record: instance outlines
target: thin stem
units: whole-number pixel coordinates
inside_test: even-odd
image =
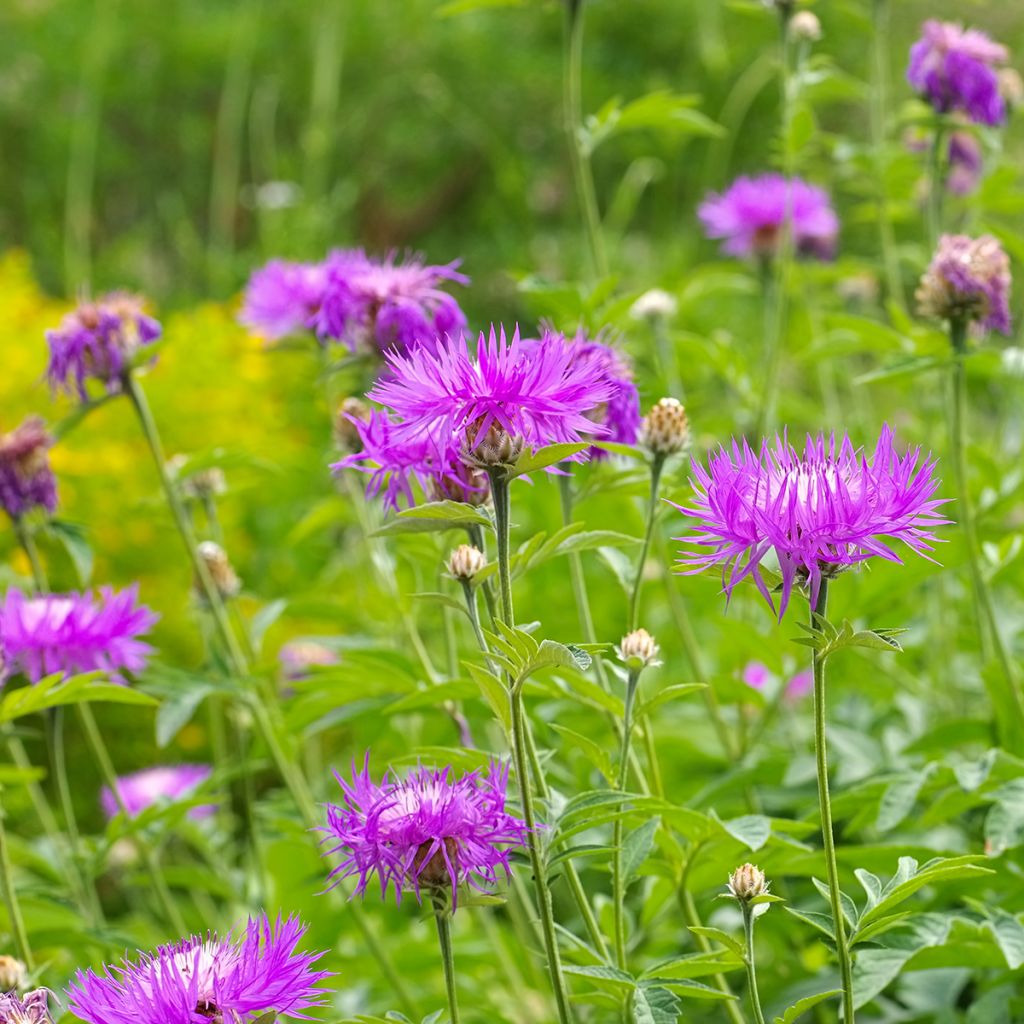
[[[34,962],[26,928],[13,878],[13,871],[10,859],[3,812],[0,808],[0,881],[16,948],[18,955],[30,971],[34,970]]]
[[[753,909],[748,903],[741,902],[744,924],[745,947],[744,954],[749,994],[756,1024],[765,1024],[765,1019],[761,1005],[756,975],[754,942],[753,937],[754,916]]]
[[[49,593],[47,579],[32,532],[20,517],[13,517],[13,526],[17,539],[29,562],[36,592],[44,596]]]
[[[967,337],[967,321],[961,317],[950,322],[950,333],[954,356],[952,371],[950,410],[950,442],[961,523],[966,544],[975,616],[981,639],[983,657],[987,660],[994,648],[1003,678],[1003,684],[987,676],[997,724],[1005,744],[1013,750],[1024,737],[1024,699],[1012,659],[1000,630],[991,593],[982,570],[980,548],[968,480],[966,448],[966,424],[967,398],[965,361]],[[1007,721],[1007,713],[1012,711],[1013,721]]]
[[[934,251],[942,230],[942,213],[945,183],[944,174],[943,148],[946,142],[945,123],[938,119],[929,152],[928,173],[927,220],[929,248]]]
[[[613,829],[613,858],[612,873],[614,934],[616,961],[620,969],[626,970],[625,901],[625,879],[623,873],[623,822],[621,815],[616,817]],[[639,670],[631,669],[627,680],[622,742],[617,783],[617,790],[620,794],[625,793],[629,767],[629,752],[633,724],[632,713],[639,676]]]
[[[450,1017],[450,1024],[459,1024],[460,1016],[458,1007],[453,952],[450,929],[450,917],[445,900],[435,897],[434,904],[434,911],[440,950],[444,973],[446,990]]]
[[[829,790],[826,741],[825,688],[825,657],[816,649],[812,649],[812,667],[814,682],[814,722],[816,763],[821,824],[835,939],[843,991],[844,1024],[854,1024],[854,1009],[852,968],[845,932],[845,922],[842,910]],[[827,609],[828,581],[822,578],[817,599],[812,612],[812,627],[817,617],[825,618]]]
[[[580,134],[582,126],[581,82],[582,78],[583,30],[583,9],[585,0],[568,0],[566,7],[567,11],[563,84],[563,114],[573,176],[593,270],[598,277],[606,277],[609,272],[607,256],[598,207],[590,158]]]
[[[665,455],[655,454],[651,463],[649,508],[647,512],[645,532],[640,552],[637,561],[633,584],[629,599],[627,618],[627,631],[634,631],[638,625],[640,596],[643,579],[643,572],[650,546],[656,520],[660,482],[661,476],[665,461]]]

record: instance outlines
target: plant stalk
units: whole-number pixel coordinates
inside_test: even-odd
[[[743,917],[745,944],[744,957],[750,998],[756,1024],[765,1024],[765,1017],[761,1006],[758,985],[756,975],[754,937],[754,908],[744,901],[740,901]]]
[[[612,884],[615,951],[618,968],[626,970],[625,900],[626,886],[623,871],[623,822],[621,815],[616,817],[613,829],[613,873]],[[625,793],[629,767],[629,752],[633,725],[632,714],[640,672],[635,669],[630,669],[626,688],[622,743],[617,784],[619,794]]]
[[[13,871],[10,858],[3,812],[0,808],[0,880],[2,884],[4,900],[7,909],[17,953],[30,972],[34,969],[34,962],[31,948],[13,877]]]
[[[638,558],[628,605],[627,622],[627,633],[636,630],[638,626],[640,598],[643,579],[643,572],[655,526],[661,477],[665,462],[665,455],[656,454],[652,457],[650,479],[650,493],[644,537]]]
[[[450,927],[450,918],[445,899],[434,896],[434,912],[445,981],[450,1020],[450,1024],[459,1024],[460,1020],[454,966],[454,959]]]

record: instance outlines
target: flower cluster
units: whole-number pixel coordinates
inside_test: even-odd
[[[964,28],[954,23],[929,20],[923,24],[921,38],[911,46],[907,80],[937,112],[944,113],[958,111],[977,123],[993,126],[1001,124],[1006,118],[1006,107],[1001,91],[997,68],[1008,59],[1007,49],[978,30]]]
[[[52,386],[76,393],[83,401],[87,400],[86,381],[92,379],[101,382],[109,393],[121,391],[124,375],[132,366],[140,350],[158,340],[162,332],[161,325],[144,312],[141,298],[124,293],[112,293],[95,302],[85,303],[64,318],[59,328],[46,332],[50,353],[47,375]]]
[[[345,798],[340,805],[328,805],[326,833],[330,854],[344,853],[342,862],[329,873],[335,884],[348,877],[357,877],[356,894],[363,894],[374,876],[379,880],[384,897],[392,886],[397,902],[410,887],[420,900],[422,888],[450,888],[453,906],[457,901],[457,888],[461,882],[483,892],[497,884],[499,871],[510,874],[509,850],[525,845],[528,833],[526,825],[505,810],[508,768],[492,763],[485,775],[475,771],[456,779],[449,767],[439,771],[420,767],[403,780],[392,774],[377,785],[370,776],[368,755],[361,772],[353,765],[351,782],[335,774]]]
[[[268,1012],[286,1017],[308,1019],[305,1011],[323,1004],[326,995],[315,986],[329,975],[313,967],[322,954],[306,954],[296,949],[306,930],[295,916],[272,924],[265,914],[248,922],[241,936],[196,935],[105,969],[100,973],[79,970],[68,990],[70,1011],[87,1024],[195,1024],[205,1020],[245,1024]]]
[[[799,255],[821,259],[830,259],[834,256],[839,226],[838,219],[824,190],[795,177],[790,179],[773,172],[756,177],[740,177],[723,193],[710,195],[697,210],[709,238],[722,240],[722,250],[727,256],[772,258],[780,248],[787,223],[791,225],[793,247]]]
[[[938,248],[916,292],[919,310],[923,316],[949,320],[961,319],[976,322],[986,328],[1010,334],[1009,294],[1011,282],[1009,259],[997,239],[987,235],[975,239],[962,235],[943,235],[939,242]]]
[[[944,500],[933,497],[938,485],[932,461],[921,458],[920,448],[898,455],[891,430],[886,425],[870,458],[846,437],[808,436],[802,457],[784,436],[764,441],[758,455],[744,442],[711,454],[707,468],[693,464],[695,499],[691,507],[676,506],[684,515],[698,521],[703,532],[677,539],[695,548],[680,559],[682,573],[693,574],[720,567],[724,591],[728,594],[749,576],[772,608],[776,606],[762,571],[762,561],[773,551],[781,572],[780,619],[786,610],[794,583],[808,584],[812,603],[816,602],[822,578],[875,556],[899,563],[900,558],[882,538],[898,540],[925,557],[935,543],[934,528],[947,522],[938,511]]]
[[[7,660],[7,674],[21,673],[34,683],[49,674],[61,672],[67,675],[92,671],[102,671],[117,674],[123,671],[138,672],[145,668],[152,647],[138,638],[151,629],[159,617],[147,607],[138,603],[138,586],[134,585],[119,592],[104,586],[97,595],[72,593],[27,598],[17,590],[10,589],[0,606],[0,642]]]
[[[187,796],[210,777],[212,770],[208,765],[191,764],[175,766],[153,766],[117,779],[117,798],[108,786],[101,789],[100,800],[103,811],[108,818],[113,818],[120,810],[118,798],[129,816],[134,817],[160,800],[175,801]],[[212,811],[213,807],[197,807],[190,812],[190,816],[198,818],[208,816]]]
[[[0,435],[0,505],[12,519],[16,519],[34,508],[40,508],[51,514],[57,505],[56,481],[50,465],[48,453],[53,441],[40,417],[29,417],[12,432]]]

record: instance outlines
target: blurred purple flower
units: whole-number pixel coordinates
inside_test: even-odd
[[[48,1005],[49,992],[45,989],[35,989],[21,998],[14,992],[0,994],[0,1024],[53,1024]]]
[[[44,422],[38,417],[29,417],[12,432],[0,436],[0,504],[13,520],[34,508],[41,508],[50,514],[55,511],[57,504],[56,480],[50,465],[48,451],[55,441],[46,430]]]
[[[742,681],[748,686],[759,691],[763,689],[770,676],[770,671],[767,665],[758,661],[751,661],[746,664],[743,669],[741,675]]]
[[[252,274],[246,287],[238,320],[244,325],[272,342],[311,326],[323,300],[327,274],[325,265],[272,260]]]
[[[102,670],[117,675],[122,671],[139,672],[144,668],[153,648],[138,638],[155,624],[159,616],[137,601],[138,584],[117,592],[108,586],[100,588],[99,595],[72,593],[27,598],[17,590],[9,589],[0,608],[0,642],[5,650],[8,674],[21,672],[34,683],[50,673],[62,672],[66,675]]]
[[[159,800],[175,801],[187,795],[210,777],[212,770],[209,766],[198,764],[173,766],[155,766],[118,778],[118,792],[129,816],[134,817]],[[100,800],[103,811],[108,818],[113,818],[119,811],[118,803],[111,789],[105,786],[101,791]],[[212,806],[193,807],[188,816],[195,818],[207,817],[216,809]]]
[[[336,666],[340,660],[338,653],[323,643],[307,639],[298,639],[283,644],[278,653],[278,660],[285,678],[290,681],[298,681],[308,678],[310,668]]]
[[[776,606],[761,571],[762,560],[772,551],[778,560],[782,578],[778,615],[784,615],[794,583],[807,584],[814,604],[823,578],[875,556],[899,563],[901,559],[881,538],[897,539],[925,558],[935,542],[934,528],[948,522],[938,511],[945,499],[932,498],[939,484],[933,475],[935,464],[915,448],[900,456],[895,451],[892,431],[886,424],[870,459],[845,436],[837,443],[835,436],[808,436],[802,458],[785,436],[763,441],[759,457],[746,445],[733,441],[731,451],[723,448],[709,456],[708,470],[694,462],[692,484],[696,493],[692,507],[675,506],[685,515],[698,521],[704,532],[677,539],[696,548],[678,561],[686,575],[721,566],[723,588],[728,596],[749,575],[773,611]]]
[[[907,80],[937,112],[944,113],[959,111],[978,123],[994,126],[1002,123],[1006,116],[1006,108],[1000,89],[997,67],[1008,60],[1007,49],[978,30],[964,29],[955,23],[927,20],[922,27],[922,37],[911,46]]]
[[[159,322],[144,313],[142,299],[125,293],[111,293],[94,302],[83,304],[63,319],[59,328],[45,332],[50,351],[47,375],[52,386],[77,394],[84,402],[88,398],[85,383],[88,379],[95,379],[103,383],[109,394],[121,391],[123,376],[131,367],[138,352],[158,339],[163,331]]]
[[[419,767],[402,781],[393,773],[378,785],[370,777],[368,754],[361,772],[353,764],[351,783],[334,773],[345,797],[340,805],[327,804],[326,842],[331,844],[328,854],[343,853],[345,858],[328,876],[336,884],[347,877],[358,877],[355,893],[362,895],[375,875],[379,880],[383,897],[393,885],[397,903],[410,886],[420,900],[422,888],[450,887],[453,905],[457,902],[457,887],[462,882],[481,892],[497,884],[499,871],[510,876],[509,851],[526,843],[528,827],[505,810],[508,769],[492,762],[485,775],[475,771],[456,779],[449,767],[439,771]]]
[[[740,257],[756,256],[769,257],[775,254],[781,244],[785,222],[791,219],[794,248],[798,254],[819,259],[831,259],[835,252],[839,223],[826,191],[799,178],[788,179],[776,172],[755,177],[740,177],[723,193],[710,195],[698,208],[698,215],[709,238],[723,240],[722,251],[728,255]]]
[[[320,338],[341,341],[354,350],[368,346],[383,352],[393,348],[404,350],[419,344],[431,346],[439,336],[458,333],[465,327],[466,319],[455,298],[442,288],[447,284],[469,284],[469,278],[458,272],[459,260],[443,265],[427,265],[418,257],[412,256],[399,263],[393,253],[380,260],[369,257],[361,250],[343,250],[331,254],[325,263],[326,279],[323,301],[313,320]]]
[[[949,191],[955,195],[961,196],[968,195],[976,189],[980,180],[983,168],[983,156],[981,146],[972,133],[958,130],[950,135],[948,149],[948,169],[946,184]]]
[[[136,960],[105,967],[101,973],[78,970],[67,991],[70,1011],[87,1024],[199,1024],[206,1021],[245,1024],[266,1013],[292,1018],[310,1019],[305,1011],[324,1004],[326,994],[314,986],[330,975],[312,968],[322,954],[300,953],[296,948],[306,930],[296,916],[272,924],[265,914],[247,922],[244,935],[219,938],[216,934],[196,935],[157,949],[156,953],[141,953]]]
[[[805,697],[813,692],[813,672],[809,669],[805,669],[794,674],[787,683],[784,693],[786,698],[795,701]]]

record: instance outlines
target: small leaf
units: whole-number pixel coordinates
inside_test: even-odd
[[[662,987],[644,985],[635,988],[630,1005],[634,1024],[676,1024],[681,1010],[680,999],[671,991]]]
[[[727,832],[753,852],[762,848],[768,840],[771,834],[771,821],[763,815],[747,815],[722,822],[723,826]]]
[[[706,926],[689,926],[689,930],[694,933],[714,940],[736,953],[741,957],[744,956],[744,948],[742,943],[737,939],[720,929]]]
[[[657,817],[645,822],[626,836],[623,842],[622,851],[622,865],[623,883],[626,888],[635,877],[639,869],[650,854],[654,843],[654,838],[661,821]]]
[[[544,447],[532,453],[528,448],[520,456],[513,468],[510,475],[514,477],[523,475],[538,471],[567,460],[585,450],[589,445],[580,443],[559,443]]]
[[[775,1018],[774,1024],[791,1024],[808,1011],[828,999],[842,997],[842,989],[834,989],[803,998],[790,1006],[782,1015]]]

